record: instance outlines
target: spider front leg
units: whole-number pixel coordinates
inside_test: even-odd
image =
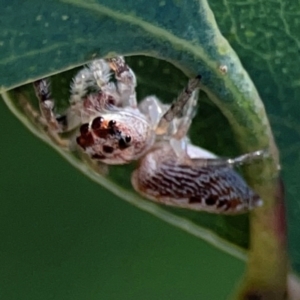
[[[93,61],[86,67],[79,71],[74,78],[71,84],[71,92],[70,103],[71,103],[73,112],[78,115],[82,115],[82,112],[87,115],[93,114],[97,111],[103,111],[107,109],[109,105],[117,106],[119,103],[119,96],[115,85],[111,80],[111,70],[109,65],[105,59],[99,59]]]
[[[163,135],[167,133],[169,128],[170,123],[176,118],[178,118],[191,98],[193,99],[192,106],[194,105],[194,99],[193,95],[199,87],[199,84],[201,77],[200,75],[195,78],[189,80],[187,87],[182,91],[175,101],[163,115],[160,120],[156,129],[156,135]],[[189,120],[188,122],[189,117],[192,117],[192,110],[187,109],[188,114],[182,124],[181,130],[187,131],[190,125]]]
[[[83,69],[79,71],[73,79],[70,90],[71,94],[70,100],[71,104],[75,104],[77,102],[81,102],[87,96],[88,92],[92,90],[96,92],[97,92],[101,89],[100,88],[97,83],[97,81],[93,72],[90,68],[83,68]],[[105,79],[107,76],[107,74],[104,74]],[[101,72],[101,76],[102,74],[104,72]]]
[[[205,211],[220,214],[235,214],[244,213],[254,208],[262,205],[262,201],[258,195],[249,187],[239,174],[232,169],[232,160],[239,164],[244,160],[261,158],[263,152],[255,152],[251,154],[231,160],[209,159],[201,158],[202,164],[196,164],[186,153],[185,157],[178,157],[170,144],[165,142],[151,150],[141,161],[138,168],[132,173],[132,184],[135,190],[146,198],[163,204],[201,211]]]
[[[57,132],[62,132],[64,128],[66,125],[66,119],[63,115],[63,117],[55,115],[54,110],[53,112],[54,106],[54,101],[51,96],[50,88],[50,84],[47,79],[41,79],[39,80],[34,82],[33,84],[35,91],[37,97],[39,101],[39,105],[42,116],[44,117],[48,125],[50,130]]]
[[[77,127],[81,124],[82,118],[76,118],[73,107],[67,111],[66,115],[62,116],[58,116],[53,112],[54,106],[54,101],[51,96],[50,87],[50,83],[46,79],[42,79],[34,82],[34,86],[38,100],[40,105],[40,109],[42,116],[41,122],[46,123],[47,130],[46,133],[59,147],[65,148],[72,151],[77,150],[75,140],[74,134],[71,134],[70,139],[65,139],[61,137],[60,133],[66,132],[71,130]],[[99,162],[96,162],[90,159],[83,151],[79,151],[78,153],[82,160],[86,163],[98,173],[104,175],[102,174],[107,174],[108,170],[107,166],[104,165]],[[87,80],[90,73],[84,69],[78,73],[75,81],[78,83],[79,76],[83,76],[83,81]],[[80,128],[80,132],[82,132],[85,125],[83,124]],[[84,101],[79,102],[81,108]],[[87,86],[87,81],[82,85]],[[92,85],[92,78],[90,77]],[[78,90],[79,93],[83,91]]]
[[[183,115],[181,119],[179,121],[177,125],[176,132],[172,135],[173,139],[180,140],[187,136],[189,128],[190,128],[192,121],[192,120],[196,113],[196,108],[198,100],[199,89],[196,88],[191,94],[189,99],[183,109]]]
[[[117,88],[123,107],[129,106],[135,108],[137,107],[136,92],[135,93],[136,83],[136,78],[134,73],[131,69],[126,63],[122,56],[118,56],[113,58],[107,59],[111,69],[114,71],[117,82]]]
[[[71,107],[67,114],[70,127],[74,128],[81,124],[89,123],[91,118],[93,118],[100,113],[106,113],[109,111],[116,111],[125,104],[123,103],[116,85],[111,79],[112,74],[111,70],[112,70],[108,60],[104,59],[98,59],[93,61],[86,67],[78,72],[74,78],[71,87],[71,97],[70,99]]]
[[[47,79],[41,79],[34,82],[33,84],[37,98],[38,98],[40,110],[40,114],[37,112],[35,110],[27,100],[23,105],[25,112],[29,117],[34,119],[45,131],[48,136],[59,146],[63,148],[69,148],[69,141],[61,138],[59,134],[60,133],[65,131],[67,127],[67,118],[65,115],[61,116],[54,113],[54,109],[55,103],[51,96],[50,88],[50,84]]]
[[[86,100],[86,97],[91,97],[90,101],[96,107],[98,111],[102,111],[106,109],[107,104],[119,107],[126,107],[128,106],[136,108],[137,104],[135,89],[136,85],[136,78],[134,73],[126,63],[123,57],[115,57],[108,59],[100,59],[92,61],[88,66],[79,72],[76,75],[71,86],[71,103],[74,104]],[[111,80],[112,70],[115,74],[116,84]]]

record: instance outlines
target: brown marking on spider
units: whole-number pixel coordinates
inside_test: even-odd
[[[106,145],[103,145],[103,149],[104,153],[109,153],[110,154],[114,152],[114,148],[110,146]]]
[[[79,135],[76,139],[77,144],[84,150],[86,150],[86,148],[92,146],[94,143],[94,139],[92,134],[90,130],[89,129],[89,124],[86,123],[80,126],[80,137]]]
[[[89,123],[91,124],[86,123],[80,126],[80,135],[76,139],[77,144],[86,151],[89,152],[92,158],[102,160],[109,159],[109,154],[113,155],[115,151],[120,150],[124,150],[129,147],[130,147],[131,137],[130,135],[122,133],[122,126],[119,126],[115,120],[109,120],[105,119],[101,116],[97,116]],[[127,127],[125,127],[126,132]]]

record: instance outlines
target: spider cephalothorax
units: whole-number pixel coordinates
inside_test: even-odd
[[[116,113],[103,114],[103,116],[96,116],[89,123],[85,123],[80,126],[80,134],[76,139],[78,145],[93,159],[97,159],[108,164],[123,164],[137,159],[145,153],[152,144],[155,136],[153,130],[145,120],[141,118],[137,118],[136,114],[121,112]]]
[[[73,142],[93,160],[112,165],[124,164],[139,160],[138,166],[132,175],[132,185],[136,191],[147,198],[164,204],[216,213],[235,214],[247,211],[262,204],[262,200],[255,192],[251,190],[239,174],[234,171],[232,167],[263,157],[264,151],[257,151],[232,159],[221,159],[198,147],[192,145],[187,137],[188,130],[195,112],[200,76],[189,80],[188,84],[172,105],[164,105],[154,96],[147,97],[138,104],[135,91],[136,83],[135,74],[125,62],[123,56],[109,59],[102,59],[93,61],[76,75],[71,86],[70,108],[64,116],[57,117],[53,111],[54,101],[51,97],[49,84],[45,78],[34,83],[35,90],[40,103],[41,114],[48,125],[49,133],[58,133],[78,129]],[[111,70],[114,74],[115,81],[111,80]]]

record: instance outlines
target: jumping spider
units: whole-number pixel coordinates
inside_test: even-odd
[[[85,152],[91,161],[98,161],[109,165],[126,164],[138,159],[139,165],[133,173],[131,179],[134,189],[146,198],[164,204],[196,210],[201,210],[214,213],[233,214],[242,213],[262,204],[260,197],[250,189],[233,167],[263,156],[264,151],[249,153],[233,159],[220,159],[191,144],[187,136],[197,101],[200,76],[189,80],[187,86],[180,94],[172,105],[164,105],[154,96],[147,97],[138,104],[136,98],[136,78],[134,73],[126,63],[123,57],[95,60],[76,74],[71,85],[70,107],[64,116],[57,116],[54,112],[54,101],[51,97],[50,84],[47,79],[42,79],[35,82],[34,86],[39,102],[42,119],[46,122],[49,134],[58,134],[78,128],[74,139],[66,142],[71,145],[75,144],[77,148]],[[111,79],[114,72],[114,81]]]

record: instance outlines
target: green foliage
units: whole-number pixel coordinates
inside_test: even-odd
[[[211,100],[202,93],[198,114],[192,128],[191,137],[194,142],[221,155],[233,155],[242,152],[268,146],[268,131],[263,109],[260,105],[258,95],[247,74],[241,66],[238,58],[219,33],[210,10],[204,2],[152,1],[151,6],[142,1],[119,1],[93,1],[65,0],[60,2],[49,2],[33,6],[28,2],[16,2],[4,7],[2,21],[5,25],[0,32],[1,47],[0,58],[0,77],[0,88],[4,91],[41,77],[59,73],[64,70],[74,68],[94,58],[115,53],[142,54],[163,58],[173,63],[188,75],[202,74],[204,88]],[[298,107],[296,103],[299,93],[299,69],[296,65],[299,43],[296,37],[297,28],[296,13],[282,3],[239,3],[235,4],[217,1],[209,1],[222,31],[233,46],[258,87],[271,118],[280,147],[287,190],[292,261],[299,272],[300,263],[296,245],[299,240],[299,190],[296,179],[300,169]],[[180,217],[175,223],[179,226],[187,220],[196,225],[195,229],[201,237],[210,240],[201,230],[209,228],[212,236],[220,236],[223,240],[211,241],[222,248],[229,241],[233,245],[226,250],[236,252],[234,245],[244,248],[248,248],[248,219],[246,215],[237,217],[216,216],[161,207],[154,210],[156,215]],[[138,76],[140,98],[149,94],[155,94],[167,101],[171,101],[186,82],[186,77],[169,65],[156,60],[131,57],[130,64]],[[121,180],[129,171],[127,167],[111,168],[110,183],[101,181],[117,194],[122,194],[123,188],[129,191],[128,198],[138,199],[134,204],[144,209],[149,206],[132,194],[128,183]],[[71,72],[54,77],[57,86],[64,86],[56,97],[63,108]],[[11,22],[10,15],[18,3],[17,22]],[[27,86],[23,91],[33,100],[32,90]],[[225,64],[229,73],[223,74],[219,68]],[[235,128],[232,132],[227,121]],[[81,162],[73,160],[75,165]]]
[[[294,268],[300,273],[300,261],[299,250],[300,232],[299,228],[300,220],[299,182],[300,164],[300,132],[299,115],[300,109],[298,101],[300,97],[300,70],[297,66],[300,45],[299,32],[300,28],[299,17],[299,3],[295,1],[287,1],[281,0],[273,2],[267,1],[237,1],[221,1],[210,0],[209,4],[214,12],[216,19],[222,33],[238,54],[245,68],[249,73],[257,88],[262,98],[267,111],[280,152],[282,168],[282,174],[285,184],[289,245],[289,250]]]

